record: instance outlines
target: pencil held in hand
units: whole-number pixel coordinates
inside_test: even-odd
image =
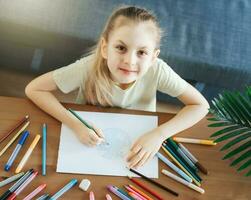
[[[104,142],[109,145],[110,144],[106,142],[103,136],[101,136],[101,134],[97,132],[94,128],[83,119],[74,111],[71,109],[67,109],[78,119],[88,128],[94,131],[99,138],[100,138],[101,142]]]

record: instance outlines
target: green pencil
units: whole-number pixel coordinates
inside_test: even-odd
[[[99,136],[99,135],[91,125],[90,125],[77,114],[76,112],[69,108],[68,110],[77,118],[88,128],[92,130]],[[104,138],[101,139],[103,139],[105,143],[109,145],[109,143],[105,142]]]

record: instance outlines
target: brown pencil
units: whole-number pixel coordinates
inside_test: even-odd
[[[0,139],[0,144],[12,133],[20,126],[27,120],[29,119],[29,116],[27,115],[23,118],[12,128],[1,138]]]
[[[129,170],[134,173],[138,175],[148,181],[163,189],[168,192],[176,196],[180,195],[176,192],[157,182],[153,180],[138,172],[133,169],[130,168]]]

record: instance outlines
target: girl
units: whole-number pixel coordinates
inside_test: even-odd
[[[150,111],[155,111],[156,103],[156,91],[158,90],[177,98],[186,105],[175,117],[162,125],[138,138],[132,146],[127,156],[128,167],[135,168],[142,166],[156,154],[164,140],[192,126],[204,117],[208,113],[209,104],[205,99],[198,91],[179,76],[162,60],[158,58],[161,35],[161,30],[155,16],[148,11],[144,9],[136,7],[121,7],[114,12],[109,19],[102,33],[94,53],[86,57],[81,59],[70,65],[45,74],[35,79],[28,84],[25,89],[26,95],[37,105],[42,109],[72,129],[81,142],[87,145],[94,146],[99,144],[104,138],[102,131],[94,126],[96,133],[85,126],[64,108],[55,97],[52,92],[59,89],[66,94],[74,90],[78,90],[77,102],[80,103],[107,106],[115,106],[128,109],[134,109]]]

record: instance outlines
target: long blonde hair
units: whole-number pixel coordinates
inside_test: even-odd
[[[112,95],[111,91],[112,89],[112,81],[110,77],[110,72],[107,65],[107,61],[103,57],[101,54],[101,41],[103,37],[107,42],[109,35],[113,29],[114,30],[117,18],[121,16],[133,21],[137,22],[141,22],[152,21],[157,31],[156,46],[159,47],[161,36],[161,29],[154,14],[151,13],[145,9],[137,7],[131,6],[124,6],[115,10],[110,17],[107,22],[102,33],[95,49],[92,53],[94,54],[94,60],[93,65],[89,72],[85,85],[83,93],[84,93],[87,104],[106,106],[113,106],[111,99]]]

